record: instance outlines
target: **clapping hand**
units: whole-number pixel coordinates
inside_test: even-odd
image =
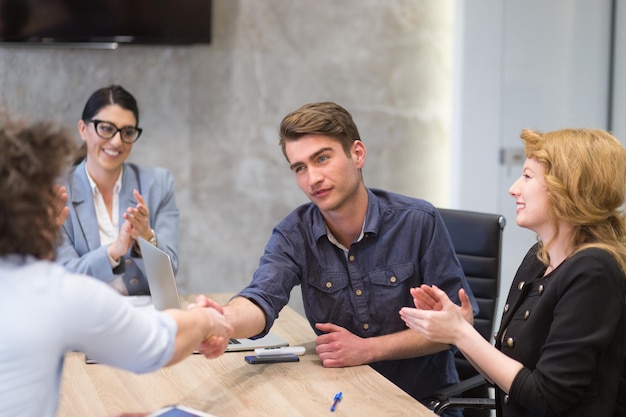
[[[403,307],[400,311],[400,316],[408,327],[419,332],[432,341],[440,343],[455,344],[455,338],[459,333],[458,329],[467,323],[473,324],[473,316],[472,307],[469,298],[463,289],[459,289],[459,297],[461,301],[461,306],[454,304],[449,298],[446,293],[435,286],[422,285],[421,287],[411,289],[411,294],[414,299],[415,308]]]
[[[416,308],[424,310],[442,310],[444,300],[450,301],[446,294],[435,286],[431,287],[427,285],[422,285],[418,288],[409,289],[411,294]],[[459,298],[461,301],[461,312],[464,318],[472,325],[474,321],[474,316],[472,307],[468,295],[462,287],[459,291]]]
[[[140,193],[135,189],[133,193],[138,202],[135,207],[128,207],[126,211],[123,215],[123,217],[130,226],[130,232],[133,240],[137,240],[140,236],[148,241],[153,237],[153,233],[149,223],[150,210],[146,204],[144,199]]]
[[[56,198],[54,208],[54,215],[56,219],[57,227],[61,227],[67,218],[69,214],[69,209],[66,204],[67,204],[68,196],[66,188],[55,183],[54,187],[54,191]]]

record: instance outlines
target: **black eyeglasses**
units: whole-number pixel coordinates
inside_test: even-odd
[[[97,135],[103,139],[110,140],[120,131],[120,138],[124,143],[131,144],[138,140],[142,132],[142,129],[138,127],[126,126],[119,128],[113,123],[100,120],[92,119],[87,121],[93,123]]]

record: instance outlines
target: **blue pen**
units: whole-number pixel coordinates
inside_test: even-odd
[[[342,392],[338,392],[335,396],[333,402],[333,403],[330,409],[331,412],[334,412],[339,402],[342,398]]]

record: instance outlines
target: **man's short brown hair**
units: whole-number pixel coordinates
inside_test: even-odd
[[[316,103],[309,103],[290,113],[282,120],[280,127],[280,139],[279,144],[283,153],[286,158],[285,147],[287,141],[295,141],[306,135],[321,135],[330,137],[340,142],[345,153],[349,156],[352,143],[356,140],[361,140],[359,133],[350,113],[346,109],[335,103],[331,102],[320,102]]]

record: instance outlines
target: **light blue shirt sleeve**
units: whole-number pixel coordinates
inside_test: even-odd
[[[90,358],[100,363],[122,368],[136,373],[151,372],[160,368],[169,362],[173,355],[177,327],[175,321],[165,313],[133,306],[109,287],[93,279],[85,280],[83,276],[71,275],[65,279],[67,304],[72,306],[74,318],[67,321],[67,349],[82,351]]]
[[[166,313],[143,310],[133,306],[106,284],[90,277],[69,273],[58,264],[19,257],[0,258],[0,333],[0,416],[23,417],[53,417],[56,413],[65,354],[69,351],[78,350],[101,363],[140,373],[154,371],[168,363],[173,355],[177,330],[176,322]]]

